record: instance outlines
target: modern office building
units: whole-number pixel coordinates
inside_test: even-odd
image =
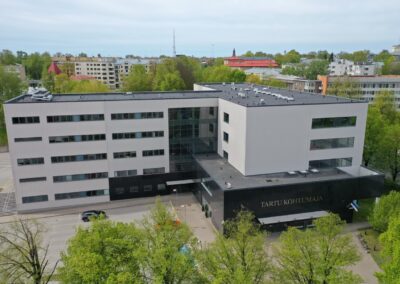
[[[121,199],[170,193],[175,188],[193,190],[217,228],[221,229],[222,223],[240,209],[252,209],[262,224],[273,227],[314,218],[333,211],[350,221],[353,212],[348,207],[352,200],[380,196],[383,189],[383,175],[361,166],[367,110],[367,103],[359,101],[308,93],[266,88],[247,84],[222,84],[195,84],[194,91],[53,95],[44,93],[25,94],[8,101],[4,106],[16,193],[17,208],[21,211],[38,210],[104,202]]]
[[[361,92],[360,96],[369,102],[373,101],[376,94],[383,90],[393,91],[397,105],[400,107],[400,75],[382,75],[380,76],[355,76],[351,77],[345,76],[318,76],[318,78],[322,83],[322,93],[326,95],[328,87],[332,84],[337,81],[342,81],[349,80],[360,88]]]

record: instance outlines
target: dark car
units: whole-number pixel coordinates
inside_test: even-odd
[[[100,210],[87,210],[89,211],[85,211],[80,214],[80,217],[82,221],[86,222],[90,221],[91,216],[92,217],[97,218],[101,216],[105,216],[103,217],[107,218],[107,216],[105,212]]]

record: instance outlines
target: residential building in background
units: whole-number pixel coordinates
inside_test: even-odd
[[[127,75],[133,66],[139,64],[145,66],[148,71],[161,61],[159,58],[128,58],[106,57],[56,57],[52,60],[61,66],[64,64],[74,64],[74,75],[79,76],[89,76],[98,80],[107,85],[111,90],[119,89],[122,85],[123,77]]]
[[[244,70],[252,68],[278,68],[279,66],[275,60],[268,57],[238,57],[237,58],[236,53],[234,49],[231,57],[225,58],[224,59],[224,65],[233,68],[237,69]]]
[[[7,72],[13,73],[17,75],[19,79],[23,80],[21,81],[26,81],[27,79],[26,75],[25,68],[22,64],[15,64],[13,65],[6,65],[4,66],[4,70]]]
[[[39,210],[105,202],[122,199],[167,194],[182,190],[192,190],[216,227],[221,230],[224,220],[232,218],[237,211],[244,208],[253,211],[260,222],[270,229],[306,223],[331,211],[350,222],[353,214],[348,205],[354,200],[381,196],[383,189],[383,175],[361,166],[368,103],[357,100],[243,84],[222,84],[194,84],[194,91],[54,95],[38,90],[9,100],[4,105],[11,161],[15,185],[17,209],[21,211]]]
[[[290,90],[303,92],[316,93],[321,93],[322,89],[322,82],[319,80],[312,80],[304,79],[304,78],[291,75],[278,75],[270,77],[276,80],[280,81],[286,84],[286,88]]]
[[[394,93],[397,105],[400,107],[400,75],[383,75],[381,76],[354,76],[350,77],[346,76],[318,76],[318,78],[322,83],[322,93],[327,95],[327,88],[331,85],[336,81],[351,80],[355,84],[361,89],[361,94],[363,98],[370,102],[372,101],[377,93],[382,90],[386,90],[393,91]]]
[[[330,63],[328,69],[329,67],[329,75],[332,76],[373,76],[377,74],[378,69],[377,64],[373,63],[355,62],[349,60],[343,59],[337,59]]]
[[[400,44],[396,45],[395,44],[392,48],[391,53],[392,55],[397,57],[398,60],[400,60]]]

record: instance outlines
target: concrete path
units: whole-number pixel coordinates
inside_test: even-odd
[[[12,192],[14,191],[13,180],[12,172],[11,168],[10,157],[8,152],[4,152],[6,153],[0,153],[0,192]]]

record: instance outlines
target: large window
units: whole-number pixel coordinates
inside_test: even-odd
[[[131,158],[135,158],[136,156],[136,151],[129,151],[125,152],[114,152],[113,155],[114,159]]]
[[[84,114],[80,115],[63,115],[51,116],[47,116],[47,121],[48,123],[67,122],[72,122],[91,121],[97,121],[104,120],[104,114]]]
[[[223,115],[224,122],[229,123],[229,114],[224,112],[224,117]]]
[[[23,158],[17,159],[17,163],[19,166],[30,165],[44,164],[44,158],[40,157],[36,158]]]
[[[132,132],[118,133],[114,133],[112,134],[112,138],[113,140],[128,139],[145,138],[162,137],[164,136],[164,131],[148,131],[144,132]]]
[[[121,177],[136,176],[137,174],[137,170],[122,170],[118,171],[115,171],[114,174],[115,177]]]
[[[28,203],[39,202],[43,202],[48,201],[48,195],[38,195],[36,196],[22,197],[22,203]]]
[[[354,146],[354,137],[348,137],[344,138],[337,138],[323,139],[319,139],[311,140],[310,146],[310,150],[330,149],[339,148],[350,148]]]
[[[77,142],[81,142],[98,141],[105,140],[105,134],[91,134],[87,135],[79,135],[59,136],[50,136],[49,139],[49,143],[58,143]]]
[[[19,179],[20,183],[33,182],[46,181],[46,177],[33,177],[31,178],[23,178]]]
[[[54,163],[74,162],[84,161],[101,160],[107,159],[107,154],[105,153],[99,153],[95,154],[83,154],[79,155],[61,156],[57,156],[51,157],[51,162]]]
[[[53,182],[62,182],[79,181],[83,180],[100,179],[109,177],[107,172],[96,172],[98,173],[94,173],[76,174],[71,175],[55,176],[53,178]]]
[[[346,158],[328,159],[317,160],[313,160],[309,161],[309,167],[312,168],[330,168],[343,167],[347,167],[352,166],[352,158],[350,157]]]
[[[99,196],[108,195],[108,190],[89,190],[91,191],[86,191],[72,192],[55,194],[55,200],[59,200],[70,199],[79,198],[90,197]]]
[[[164,167],[160,167],[158,168],[151,168],[143,169],[143,175],[157,174],[161,174],[165,173],[165,169]]]
[[[154,150],[145,150],[142,152],[142,156],[144,157],[155,156],[163,156],[164,154],[164,149],[156,149]]]
[[[356,125],[356,116],[353,116],[349,117],[341,117],[321,118],[314,118],[312,121],[312,127],[313,129],[324,128],[347,127],[354,126]]]
[[[31,116],[29,117],[13,117],[12,119],[12,123],[15,124],[27,124],[40,123],[40,119],[39,116]]]
[[[17,142],[33,142],[42,141],[42,137],[24,137],[22,138],[14,138],[14,141]]]
[[[119,120],[138,119],[146,119],[163,118],[163,112],[143,112],[139,113],[117,113],[111,114],[111,119],[114,120]]]

